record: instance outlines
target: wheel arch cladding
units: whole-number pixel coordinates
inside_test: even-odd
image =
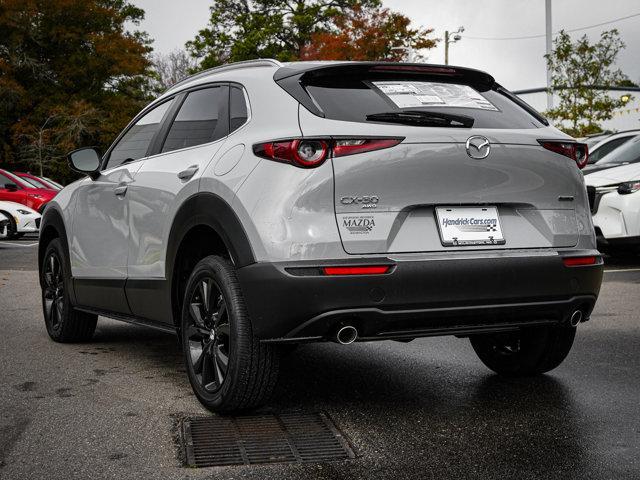
[[[203,249],[203,255],[216,254],[221,254],[220,249],[224,248],[236,268],[255,263],[255,258],[246,233],[238,218],[229,204],[220,197],[211,193],[198,193],[186,200],[177,212],[169,234],[167,245],[166,264],[166,275],[171,294],[171,307],[174,323],[178,321],[180,313],[179,307],[181,302],[179,288],[181,276],[177,269],[181,260],[180,255],[183,245],[199,235],[207,235],[207,248]]]

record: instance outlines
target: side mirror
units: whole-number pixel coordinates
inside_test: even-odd
[[[8,191],[14,192],[18,190],[17,184],[9,183],[4,185],[4,188]]]
[[[78,172],[89,176],[93,180],[99,177],[101,157],[97,149],[90,147],[78,149],[68,154],[68,159],[71,169]]]

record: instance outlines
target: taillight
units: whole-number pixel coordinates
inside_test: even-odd
[[[304,168],[312,168],[321,165],[328,158],[329,146],[325,140],[318,140],[314,139],[310,140],[296,139],[292,140],[282,140],[253,145],[254,153],[259,156],[273,160],[292,164]]]
[[[388,273],[391,267],[389,266],[341,266],[336,266],[334,267],[323,267],[322,272],[326,275],[376,275]]]
[[[597,257],[593,256],[587,256],[585,257],[567,257],[563,258],[563,262],[566,267],[584,266],[591,265],[595,265],[597,261]]]
[[[338,157],[388,148],[399,144],[404,138],[343,138],[337,139],[325,138],[303,138],[272,141],[253,145],[253,150],[256,155],[265,158],[294,165],[303,168],[313,168],[322,164],[329,156]]]
[[[334,141],[332,152],[334,157],[338,157],[378,150],[392,147],[400,143],[403,140],[399,138],[382,138],[380,139],[338,139]]]
[[[588,148],[587,144],[575,142],[548,140],[538,140],[539,143],[546,149],[570,158],[576,162],[578,168],[582,169],[588,164]]]

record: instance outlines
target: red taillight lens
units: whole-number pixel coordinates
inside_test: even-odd
[[[391,267],[389,266],[359,266],[355,267],[323,267],[322,270],[325,275],[376,275],[388,273]]]
[[[262,157],[286,163],[290,163],[297,166],[305,168],[312,168],[321,165],[328,158],[329,146],[325,140],[314,140],[295,139],[264,143],[254,145],[254,153]]]
[[[333,150],[333,156],[338,157],[361,153],[389,148],[399,144],[403,140],[399,138],[387,138],[385,139],[338,139],[334,141]]]
[[[321,165],[329,156],[338,157],[350,155],[388,148],[399,144],[404,138],[368,138],[320,139],[299,139],[281,140],[257,144],[253,148],[255,154],[264,158],[291,164],[303,168],[312,168]]]
[[[574,142],[539,140],[539,143],[546,149],[570,158],[576,162],[578,168],[582,169],[588,164],[588,148],[587,144]]]
[[[566,267],[582,266],[589,265],[594,265],[597,261],[597,257],[593,256],[588,256],[586,257],[569,257],[563,258],[563,262]]]

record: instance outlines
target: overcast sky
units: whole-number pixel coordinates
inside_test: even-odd
[[[545,34],[544,0],[383,0],[384,5],[406,15],[417,25],[434,28],[434,37],[442,38],[445,30],[456,30],[460,25],[466,28],[461,40],[450,47],[450,63],[486,70],[506,87],[513,90],[545,86],[545,37],[522,40],[477,40],[469,37],[512,37]],[[132,0],[146,11],[146,17],[141,26],[155,40],[154,49],[165,53],[177,48],[183,48],[186,41],[192,39],[198,31],[206,25],[209,17],[208,9],[214,0]],[[553,30],[580,28],[640,12],[640,0],[553,0]],[[572,33],[573,37],[584,34],[595,40],[603,29],[617,28],[628,47],[620,56],[619,65],[634,82],[640,83],[640,16],[607,25]],[[437,48],[424,52],[429,63],[445,63],[442,42]],[[540,98],[526,98],[541,109]]]

